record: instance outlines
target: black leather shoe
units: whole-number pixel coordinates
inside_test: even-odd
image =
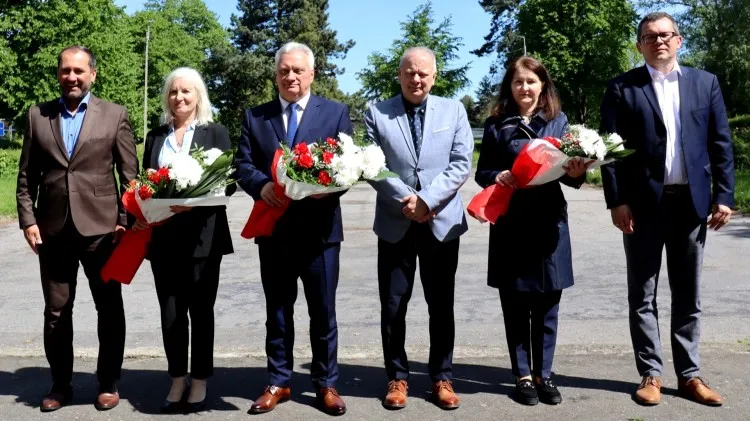
[[[539,400],[544,403],[554,405],[560,404],[562,402],[562,398],[561,394],[550,378],[537,378],[536,387],[538,394]]]
[[[531,406],[539,404],[539,398],[537,392],[537,390],[534,386],[533,382],[529,379],[525,379],[518,381],[511,397],[517,402],[522,404]]]
[[[184,403],[181,401],[173,402],[165,399],[160,408],[160,412],[164,414],[176,414],[184,412]]]
[[[186,414],[202,412],[206,410],[206,399],[203,400],[199,402],[190,403],[192,402],[185,402],[184,405],[184,413]]]

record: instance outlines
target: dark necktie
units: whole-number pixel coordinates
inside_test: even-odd
[[[298,126],[297,110],[298,104],[294,103],[290,103],[287,107],[289,111],[287,126],[287,143],[290,147],[293,145],[294,139]]]
[[[417,157],[419,157],[421,148],[422,140],[422,123],[419,115],[420,109],[419,107],[414,107],[410,112],[412,118],[411,131],[412,139],[414,144],[415,150]]]

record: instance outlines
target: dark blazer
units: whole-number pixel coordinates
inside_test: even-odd
[[[615,78],[610,81],[601,107],[601,131],[619,134],[626,142],[626,147],[635,150],[634,154],[623,160],[603,167],[602,174],[607,207],[612,208],[627,203],[636,212],[646,209],[655,209],[660,202],[664,184],[666,151],[666,129],[648,69],[644,66],[634,69]],[[734,168],[730,129],[722,96],[717,78],[713,74],[697,69],[681,66],[682,74],[679,78],[680,112],[683,151],[690,190],[697,216],[703,220],[708,216],[712,203],[734,207]]]
[[[572,258],[567,215],[567,205],[559,182],[578,188],[583,183],[585,176],[573,180],[566,175],[557,182],[551,182],[541,186],[517,190],[513,193],[507,213],[490,227],[488,270],[488,285],[497,288],[528,292],[548,292],[573,286]],[[510,170],[520,150],[533,138],[541,138],[546,136],[561,137],[568,131],[567,117],[562,113],[549,122],[539,114],[535,115],[527,125],[517,116],[490,117],[486,121],[475,178],[478,184],[485,188],[495,183],[495,178],[501,171]]]
[[[234,253],[225,206],[211,206],[209,207],[197,207],[189,211],[172,216],[165,224],[154,227],[148,255],[151,260],[162,258],[185,257],[205,258],[214,255],[224,255]],[[231,143],[227,128],[214,122],[195,127],[191,148],[201,147],[205,150],[217,148],[223,151],[231,149]],[[163,125],[147,133],[143,158],[143,168],[158,168],[158,158],[169,131],[169,125]],[[227,194],[231,195],[234,190],[228,189]]]
[[[27,128],[20,159],[16,193],[19,224],[22,229],[35,224],[39,226],[42,238],[60,233],[69,217],[80,234],[88,237],[113,232],[116,225],[127,226],[128,219],[120,200],[121,193],[125,191],[128,182],[137,176],[138,164],[134,142],[126,108],[122,106],[102,100],[92,95],[89,102],[76,146],[69,160],[61,134],[60,121],[61,104],[58,99],[33,107],[29,110]],[[116,183],[115,170],[119,176],[120,186]]]
[[[235,160],[238,182],[241,188],[257,201],[261,200],[260,193],[263,186],[271,180],[271,165],[274,154],[286,137],[280,101],[277,97],[272,101],[250,109],[245,112],[241,136]],[[273,235],[288,238],[301,238],[328,243],[335,243],[343,241],[343,232],[339,199],[340,195],[334,195],[321,199],[308,198],[291,202],[288,209],[277,223]],[[310,143],[324,140],[328,137],[337,137],[340,132],[351,134],[353,131],[347,106],[317,96],[311,95],[295,135],[294,144],[305,142]],[[265,238],[256,238],[256,242],[263,242]]]

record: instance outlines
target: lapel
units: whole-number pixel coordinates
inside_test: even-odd
[[[680,102],[679,106],[680,108],[680,113],[681,133],[686,133],[685,124],[691,121],[689,114],[693,108],[691,102],[691,101],[695,96],[690,94],[695,92],[694,81],[687,67],[680,67],[681,73],[678,77],[679,94]]]
[[[306,108],[304,111],[293,140],[293,145],[294,145],[301,141],[305,141],[309,144],[314,142],[318,139],[306,139],[306,133],[313,123],[313,122],[317,120],[320,110],[319,109],[321,102],[316,96],[310,95]],[[337,138],[338,133],[334,134]]]
[[[423,130],[422,145],[422,150],[425,150],[426,144],[430,141],[434,123],[435,105],[435,101],[431,95],[428,95],[426,102],[425,109],[425,117]]]
[[[164,130],[160,131],[162,132],[154,138],[154,143],[151,149],[150,164],[150,168],[155,169],[159,169],[159,156],[163,147],[169,132],[169,126],[164,126]]]
[[[68,158],[67,151],[62,139],[61,128],[61,107],[63,106],[56,102],[52,105],[53,109],[50,120],[51,130],[65,162],[69,162],[70,159]]]
[[[665,126],[660,106],[659,105],[653,85],[652,81],[651,76],[645,64],[642,68],[642,75],[640,81],[641,87],[648,101],[658,117],[662,125]]]
[[[196,148],[203,147],[206,151],[207,131],[208,123],[203,125],[197,126],[196,125],[191,144],[191,150]]]
[[[90,141],[91,133],[98,118],[98,114],[100,111],[99,103],[102,101],[92,94],[90,98],[80,133],[70,160],[73,161],[76,157],[81,149]]]
[[[277,137],[278,143],[279,144],[274,146],[274,151],[278,146],[278,145],[285,144],[286,134],[284,127],[282,116],[281,103],[277,96],[270,104],[271,110],[267,117],[271,124]]]
[[[407,147],[410,152],[415,164],[418,160],[411,135],[411,132],[408,119],[404,105],[402,95],[399,95],[394,98],[393,107],[394,113]],[[424,135],[423,140],[424,142]]]

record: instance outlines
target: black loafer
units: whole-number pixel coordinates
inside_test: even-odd
[[[538,393],[539,400],[547,404],[554,405],[560,404],[562,402],[562,398],[561,394],[550,378],[544,378],[539,380],[536,384],[536,388]]]
[[[202,412],[206,410],[206,399],[203,400],[199,402],[185,402],[184,405],[184,413],[186,414]]]
[[[539,404],[539,398],[537,392],[537,390],[531,380],[527,379],[522,380],[518,381],[511,397],[517,402],[522,404],[531,406]]]
[[[173,402],[166,399],[162,404],[160,408],[160,412],[164,414],[173,414],[182,413],[184,410],[184,406],[182,401]]]

